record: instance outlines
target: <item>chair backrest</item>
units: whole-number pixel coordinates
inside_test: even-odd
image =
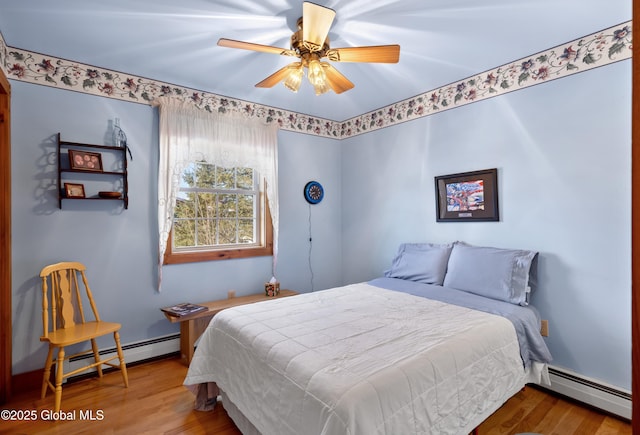
[[[43,303],[42,307],[43,327],[43,338],[47,338],[50,331],[67,328],[76,324],[86,322],[82,303],[84,294],[90,305],[95,320],[100,320],[85,273],[86,267],[78,262],[61,262],[56,264],[48,265],[41,270],[40,275],[42,281]],[[82,281],[77,280],[79,275]],[[83,286],[85,291],[80,291]]]

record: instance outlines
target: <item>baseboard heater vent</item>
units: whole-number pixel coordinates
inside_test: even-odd
[[[180,347],[180,334],[169,335],[122,345],[125,360],[127,364],[151,359],[178,352]],[[66,361],[64,369],[65,373],[82,367],[93,361],[93,353],[89,353],[73,357]],[[116,348],[115,347],[102,349],[99,352],[101,356],[110,356],[116,354]],[[78,374],[72,378],[96,371],[95,368]]]
[[[613,386],[608,385],[596,380],[587,378],[576,373],[550,366],[549,371],[551,386],[543,386],[547,389],[621,417],[630,420],[632,412],[631,403],[631,393]]]

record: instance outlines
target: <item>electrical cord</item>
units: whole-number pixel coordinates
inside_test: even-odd
[[[310,277],[311,291],[314,292],[314,276],[312,264],[312,232],[311,209],[311,204],[308,204],[309,213],[308,216],[309,239],[308,264],[309,265]]]

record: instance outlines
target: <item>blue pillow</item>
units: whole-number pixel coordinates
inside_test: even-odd
[[[443,284],[444,286],[519,305],[528,305],[529,278],[537,252],[522,250],[503,249],[490,247],[480,247],[470,246],[463,243],[455,243],[450,256],[446,274]]]
[[[401,244],[394,259],[390,270],[385,271],[384,276],[386,277],[403,279],[428,284],[442,285],[446,274],[447,265],[453,244],[413,243]]]

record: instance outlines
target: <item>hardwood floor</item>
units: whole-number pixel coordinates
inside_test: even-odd
[[[25,411],[36,416],[35,421],[0,421],[0,434],[62,434],[69,435],[85,433],[116,434],[199,434],[240,435],[221,405],[211,412],[193,411],[193,394],[181,385],[187,370],[176,357],[144,364],[128,368],[130,388],[124,389],[119,372],[108,373],[102,380],[95,378],[72,382],[63,387],[62,410],[71,414],[72,420],[47,421],[42,418],[53,407],[53,396],[50,392],[44,400],[39,399],[39,390],[15,394],[12,401],[2,410]],[[509,400],[506,404],[479,427],[479,434],[514,434],[522,432],[535,432],[546,435],[578,435],[632,434],[630,423],[553,395],[536,388],[529,387]],[[95,420],[87,420],[89,412]]]

